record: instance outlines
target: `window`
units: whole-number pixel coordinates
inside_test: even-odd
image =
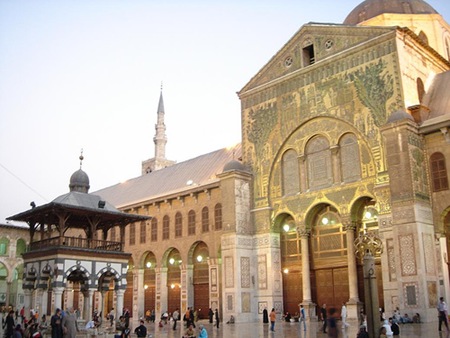
[[[343,182],[354,182],[360,180],[361,178],[360,158],[359,151],[358,143],[355,135],[351,134],[345,134],[341,139],[339,144],[340,146],[340,151],[341,173]]]
[[[135,243],[136,227],[135,223],[131,223],[133,224],[130,224],[130,234],[129,243],[130,245],[134,245]]]
[[[432,183],[433,191],[435,192],[444,190],[448,190],[448,180],[444,155],[441,153],[433,153],[430,158],[430,163]]]
[[[222,230],[222,207],[220,203],[217,203],[215,207],[214,212],[215,226],[215,230]]]
[[[140,243],[142,244],[146,242],[146,222],[144,221],[142,221],[140,225]]]
[[[303,58],[304,66],[306,66],[311,65],[315,63],[314,47],[312,44],[303,48]]]
[[[306,153],[308,181],[308,185],[310,189],[318,189],[331,186],[333,181],[332,174],[331,157],[331,153],[328,140],[322,136],[317,136],[308,142],[306,149]]]
[[[196,216],[195,211],[191,210],[188,214],[188,235],[195,235],[196,229],[195,230],[196,223],[195,225],[196,220]]]
[[[177,212],[175,216],[175,237],[181,237],[182,235],[182,216],[180,212]]]
[[[421,31],[418,36],[420,40],[424,43],[428,45],[429,44],[427,35],[422,31]]]
[[[152,218],[151,221],[151,241],[157,241],[157,220],[156,218]]]
[[[22,254],[26,252],[26,244],[25,240],[21,239],[18,239],[16,243],[16,257],[21,257]]]
[[[204,207],[202,210],[202,232],[208,232],[209,230],[209,211],[208,207]]]
[[[295,150],[290,149],[286,151],[283,155],[282,160],[282,169],[283,191],[283,195],[294,195],[300,191],[299,170],[297,155]]]
[[[163,219],[163,240],[166,240],[170,238],[169,233],[169,227],[170,221],[169,216],[165,215]]]

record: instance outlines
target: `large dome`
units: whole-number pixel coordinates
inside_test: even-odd
[[[356,25],[362,22],[382,14],[388,13],[395,14],[438,14],[438,12],[431,6],[422,0],[365,0],[354,9],[347,17],[344,22],[345,25]]]

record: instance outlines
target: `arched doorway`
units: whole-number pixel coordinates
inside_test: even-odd
[[[85,272],[77,268],[70,272],[67,277],[66,287],[64,291],[64,309],[68,309],[68,308],[72,307],[76,310],[80,311],[83,307],[83,299],[81,296],[81,290],[85,288],[88,283],[88,278]]]
[[[180,252],[176,249],[172,249],[167,256],[167,260],[166,264],[167,268],[167,276],[168,298],[167,302],[168,306],[168,309],[160,309],[163,311],[167,310],[172,313],[175,309],[180,308],[181,298],[181,266],[182,262]]]
[[[210,306],[209,301],[209,263],[208,265],[209,251],[207,245],[203,242],[199,242],[195,247],[191,258],[193,262],[193,276],[194,298],[194,307],[198,312],[198,318],[201,319],[207,318],[208,314],[208,310]]]
[[[281,253],[281,264],[283,280],[283,294],[284,312],[288,312],[293,315],[299,311],[298,305],[303,299],[302,276],[301,249],[301,241],[292,216],[285,214],[278,217],[276,221],[276,228],[281,231],[280,237]]]
[[[343,229],[340,217],[336,209],[329,205],[323,205],[313,217],[310,241],[311,255],[310,253],[312,276],[311,284],[313,301],[318,305],[325,304],[329,307],[340,308],[343,302],[349,301],[349,287],[346,232]]]
[[[144,310],[146,313],[149,309],[151,311],[155,309],[155,305],[156,275],[155,271],[156,263],[156,257],[152,252],[148,252],[144,258]]]

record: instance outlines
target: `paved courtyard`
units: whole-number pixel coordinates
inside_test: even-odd
[[[224,324],[218,329],[205,320],[198,323],[203,323],[207,329],[209,338],[213,337],[218,338],[246,338],[265,337],[269,338],[276,337],[283,337],[326,338],[328,335],[320,332],[321,324],[317,322],[311,322],[308,326],[306,332],[300,329],[299,323],[287,323],[282,321],[278,321],[275,326],[275,332],[269,332],[269,324],[255,323],[250,323]],[[438,331],[437,321],[432,323],[414,324],[408,324],[400,325],[401,332],[400,337],[409,338],[423,337],[436,338],[444,337],[450,338],[450,334],[445,331],[440,335]],[[147,325],[150,334],[155,338],[169,337],[180,338],[184,332],[184,326],[178,327],[176,331],[172,330],[170,324],[160,328],[154,324]],[[355,338],[357,333],[357,324],[350,326],[348,329],[340,331],[339,338]]]

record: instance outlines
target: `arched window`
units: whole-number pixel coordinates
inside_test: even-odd
[[[130,226],[130,232],[129,245],[133,245],[135,244],[136,230],[136,225],[135,223],[131,223]]]
[[[202,232],[208,232],[209,230],[209,211],[208,207],[204,207],[202,210]]]
[[[151,240],[152,242],[157,241],[157,218],[152,218],[151,221]]]
[[[180,212],[177,212],[175,216],[175,237],[181,237],[182,235],[182,216]]]
[[[448,190],[449,186],[448,185],[448,180],[446,167],[445,158],[442,153],[437,152],[431,155],[430,159],[430,163],[432,183],[433,191],[435,192],[444,190]]]
[[[140,243],[142,244],[146,242],[146,222],[144,221],[142,221],[140,225]]]
[[[188,214],[188,235],[195,235],[196,230],[195,228],[196,216],[195,211],[191,210]]]
[[[422,31],[421,31],[418,36],[420,40],[423,40],[421,41],[428,45],[429,44],[427,35]]]
[[[421,103],[425,94],[425,89],[424,84],[421,78],[417,78],[416,82],[417,86],[418,96],[420,104]]]
[[[16,243],[16,256],[19,257],[24,253],[26,252],[26,244],[25,240],[21,239],[18,239]]]
[[[292,195],[297,193],[300,191],[299,174],[299,170],[297,154],[295,150],[291,149],[286,151],[283,155],[282,160],[282,165],[283,195]]]
[[[325,137],[317,136],[308,142],[306,149],[306,153],[308,176],[308,185],[310,189],[318,189],[327,187],[332,185],[333,180],[332,177],[331,154],[328,141]]]
[[[329,207],[320,214],[318,216],[315,224],[312,239],[313,247],[312,251],[316,259],[324,259],[328,260],[332,257],[343,257],[347,255],[347,248],[346,235],[342,228],[341,219],[334,208]]]
[[[166,240],[170,238],[170,230],[169,226],[170,222],[169,216],[165,215],[163,219],[163,240]]]
[[[9,240],[6,238],[1,238],[0,241],[0,255],[6,255],[8,254]]]
[[[361,179],[360,156],[358,144],[357,140],[355,135],[351,134],[345,134],[341,139],[339,144],[340,146],[341,176],[343,182],[354,182]]]
[[[220,203],[219,203],[215,205],[214,211],[215,229],[216,230],[222,230],[222,207]]]

